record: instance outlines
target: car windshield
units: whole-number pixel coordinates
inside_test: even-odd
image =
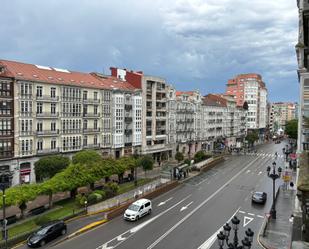
[[[43,228],[36,232],[37,235],[42,235],[46,234],[50,227],[46,227],[44,228]]]
[[[260,197],[261,196],[264,194],[260,192],[256,192],[255,195]]]
[[[130,210],[134,211],[138,211],[139,210],[139,206],[134,204],[132,204],[127,208]]]

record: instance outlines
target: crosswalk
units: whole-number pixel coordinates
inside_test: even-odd
[[[276,158],[276,155],[271,153],[256,153],[250,152],[252,153],[246,153],[246,155],[252,155],[256,156],[269,157]],[[277,158],[284,158],[284,155],[277,155]]]

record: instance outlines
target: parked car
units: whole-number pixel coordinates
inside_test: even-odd
[[[265,203],[267,199],[267,193],[263,192],[254,192],[252,195],[252,202],[254,203],[265,204]]]
[[[123,217],[126,220],[135,221],[144,216],[151,213],[152,209],[152,205],[150,200],[146,199],[140,199],[131,204],[126,210]]]
[[[28,237],[27,241],[27,245],[30,247],[38,247],[43,246],[48,242],[62,235],[66,234],[67,230],[66,224],[62,221],[55,221],[43,226],[38,230]]]

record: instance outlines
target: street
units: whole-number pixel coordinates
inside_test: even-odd
[[[265,214],[269,212],[272,202],[272,180],[267,176],[266,167],[271,165],[275,158],[275,152],[278,152],[277,166],[284,167],[282,152],[285,143],[278,144],[270,143],[258,147],[256,154],[228,156],[226,160],[210,170],[188,180],[179,187],[153,200],[153,211],[151,215],[144,217],[136,222],[126,222],[120,216],[101,226],[53,247],[61,249],[73,249],[135,248],[139,249],[164,248],[174,249],[179,248],[191,248],[195,249],[218,248],[216,235],[221,227],[235,215],[240,219],[238,235],[239,243],[244,237],[245,230],[250,227],[254,232],[254,238],[252,248],[261,248],[256,239],[264,219]],[[268,196],[266,205],[251,204],[251,196],[253,191],[266,191]],[[276,187],[282,183],[281,179],[276,181]],[[231,231],[230,240],[232,240],[235,232]],[[18,248],[27,248],[23,246]]]

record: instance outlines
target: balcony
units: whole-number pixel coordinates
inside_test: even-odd
[[[61,101],[68,102],[81,102],[82,99],[80,98],[74,97],[76,98],[63,96],[61,99],[63,100]]]
[[[29,150],[27,151],[20,151],[20,157],[29,156],[33,155],[33,151]]]
[[[68,129],[66,130],[62,130],[62,133],[65,134],[81,134],[82,132],[82,130],[80,129]]]
[[[33,136],[34,134],[34,132],[32,131],[19,131],[19,136]]]
[[[124,131],[125,135],[129,135],[132,134],[132,129],[125,129]]]
[[[47,149],[37,150],[37,155],[43,155],[52,154],[59,153],[59,148],[54,148],[56,149]]]
[[[80,117],[83,115],[81,113],[77,113],[67,112],[63,112],[62,115],[62,117]]]
[[[55,130],[48,130],[36,131],[36,135],[39,136],[55,136],[59,134],[59,130],[57,129]]]
[[[59,98],[58,96],[43,95],[41,96],[36,96],[36,100],[50,102],[56,102],[60,99]]]
[[[124,106],[126,111],[128,111],[132,110],[132,104],[125,104],[125,106]]]
[[[65,152],[78,151],[82,149],[82,146],[67,146],[69,147],[64,147],[62,148],[62,152]]]
[[[158,92],[166,92],[166,89],[162,87],[157,87],[156,90]]]
[[[89,133],[99,133],[100,132],[100,128],[86,128],[88,129],[83,129],[83,132],[84,134]]]
[[[19,98],[23,100],[31,100],[33,96],[32,94],[19,94]]]
[[[32,116],[32,112],[19,112],[19,116],[22,117],[31,117]]]
[[[90,118],[96,118],[100,116],[99,113],[83,113],[83,117]]]
[[[91,149],[100,148],[100,144],[99,143],[97,144],[88,144],[83,146],[83,148]]]
[[[86,104],[99,104],[100,103],[100,99],[90,99],[86,98],[88,99],[83,99],[83,103]]]
[[[0,161],[1,159],[12,158],[13,156],[13,152],[12,148],[5,148],[7,149],[6,151],[0,150]]]
[[[56,118],[60,115],[59,114],[58,112],[53,113],[49,112],[44,112],[40,113],[36,113],[36,117],[39,118]]]
[[[127,123],[131,123],[132,121],[132,117],[125,117],[125,122]]]

